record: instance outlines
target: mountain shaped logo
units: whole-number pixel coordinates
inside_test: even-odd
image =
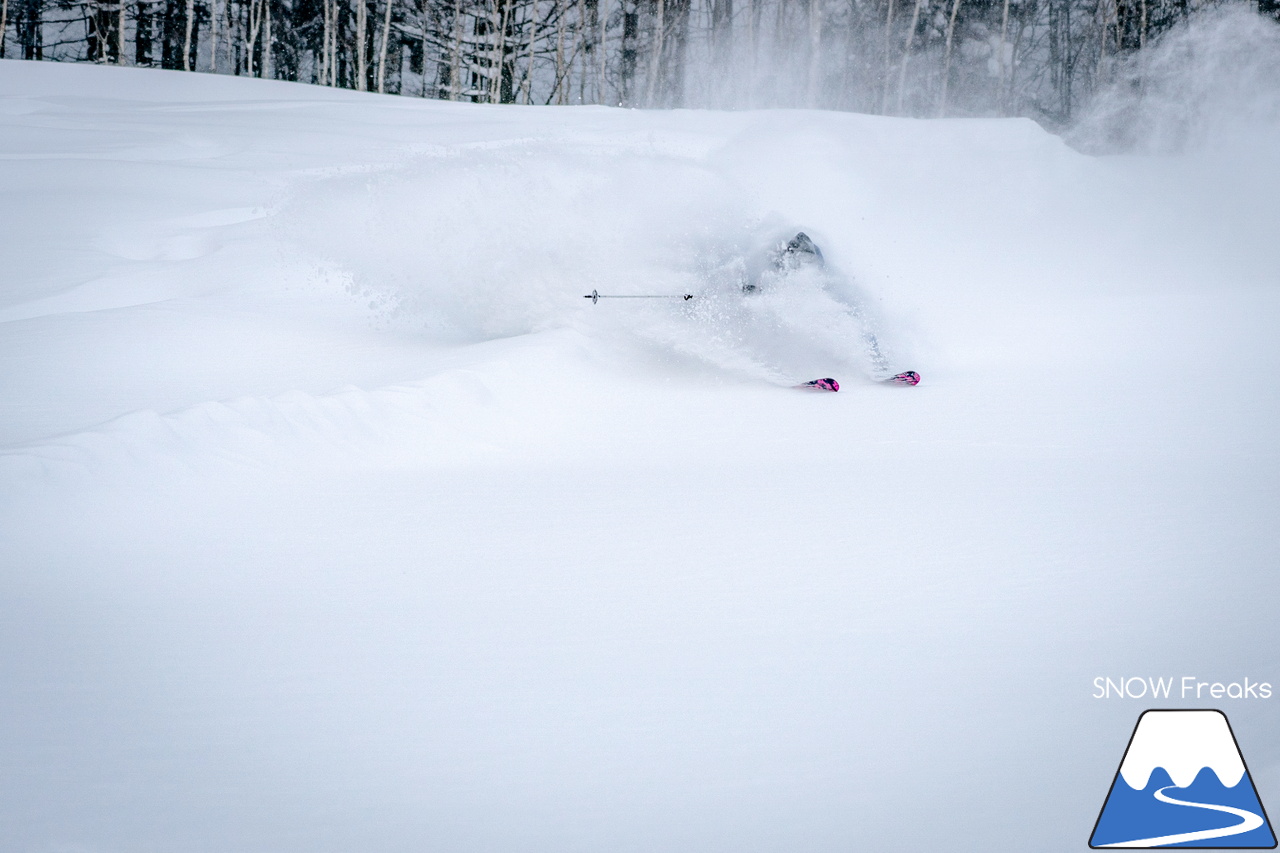
[[[1274,849],[1278,843],[1225,714],[1216,710],[1147,710],[1140,716],[1088,843],[1091,848],[1125,848]]]

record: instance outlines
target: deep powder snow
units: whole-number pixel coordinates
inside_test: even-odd
[[[1275,680],[1278,453],[1279,169],[1238,150],[1137,157],[1086,157],[1027,120],[917,121],[800,111],[723,113],[461,106],[203,75],[0,61],[0,198],[4,211],[0,352],[0,847],[24,851],[588,851],[1081,850],[1141,703],[1091,699],[1093,677],[1152,674]],[[831,273],[751,303],[735,291],[753,253],[802,228],[820,243]],[[1272,700],[1228,706],[1263,801],[1280,793],[1280,746]],[[916,389],[871,383],[858,338],[870,323],[896,366],[923,373]],[[589,293],[696,293],[697,300],[584,301]],[[829,374],[842,381],[840,394],[795,392],[787,383]]]

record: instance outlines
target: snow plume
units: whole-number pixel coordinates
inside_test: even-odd
[[[678,321],[654,319],[640,329],[641,334],[680,353],[729,371],[786,385],[834,372],[847,376],[850,370],[880,378],[889,353],[884,350],[877,322],[863,299],[846,279],[833,271],[797,270],[771,281],[767,272],[763,279],[754,279],[750,253],[745,264],[735,261],[712,273],[700,297],[686,304]],[[766,286],[759,292],[743,296],[740,285],[745,280],[763,280]]]
[[[1165,35],[1157,44],[1135,54],[1117,69],[1116,79],[1092,99],[1070,136],[1078,147],[1093,153],[1202,153],[1226,151],[1262,154],[1269,160],[1280,141],[1280,25],[1258,14],[1254,5],[1232,4],[1195,15]]]
[[[709,233],[724,229],[737,200],[731,188],[710,171],[689,160],[533,140],[516,140],[475,150],[450,145],[383,172],[318,181],[300,194],[290,214],[298,238],[309,250],[350,274],[355,291],[388,308],[387,317],[445,338],[478,340],[516,335],[569,324],[590,305],[580,297],[596,289],[603,293],[679,292],[689,287],[699,245]]]
[[[525,138],[481,146],[443,146],[393,168],[320,178],[299,191],[281,217],[284,229],[309,258],[346,279],[352,292],[383,322],[409,328],[444,343],[474,342],[569,327],[672,365],[682,363],[775,382],[789,382],[860,363],[861,340],[871,329],[847,283],[835,275],[789,276],[785,286],[744,298],[742,283],[758,278],[771,250],[800,228],[778,215],[761,212],[744,189],[703,157],[648,140],[574,143],[542,138]],[[673,299],[588,301],[582,297],[594,291],[608,295],[671,295]]]

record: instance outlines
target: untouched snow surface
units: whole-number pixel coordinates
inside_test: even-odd
[[[1093,700],[1093,677],[1178,676],[1279,682],[1278,569],[1280,171],[1271,157],[1087,158],[1027,121],[913,121],[810,112],[699,113],[455,105],[200,75],[0,61],[0,241],[0,848],[18,851],[253,853],[352,851],[1013,851],[1082,850],[1143,701]],[[800,289],[753,314],[728,296],[735,264],[771,238],[802,228],[817,240],[901,367],[925,376],[914,390],[872,384],[827,290]],[[1280,733],[1274,698],[1225,704],[1264,800],[1280,798]],[[600,293],[701,293],[699,301],[586,301]],[[836,375],[840,394],[794,392],[788,380]]]

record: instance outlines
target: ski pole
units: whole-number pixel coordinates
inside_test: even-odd
[[[672,298],[687,301],[694,298],[693,294],[672,294],[650,295],[603,295],[598,293],[598,291],[593,289],[592,293],[584,295],[584,298],[591,299],[594,305],[599,299],[606,298]]]

